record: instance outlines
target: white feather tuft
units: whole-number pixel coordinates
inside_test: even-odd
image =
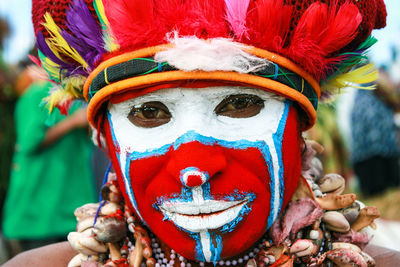
[[[159,62],[166,62],[172,66],[184,71],[194,71],[198,70],[207,71],[233,71],[241,73],[248,73],[257,71],[271,63],[271,62],[265,59],[259,58],[243,51],[244,46],[229,39],[223,38],[218,38],[203,40],[193,36],[185,37],[178,37],[177,33],[170,34],[172,38],[168,38],[169,42],[174,44],[175,46],[167,50],[159,52],[155,55],[155,60]]]

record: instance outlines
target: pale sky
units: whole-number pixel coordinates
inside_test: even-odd
[[[34,43],[33,30],[31,23],[31,15],[30,11],[31,7],[31,0],[0,0],[0,16],[7,19],[9,21],[12,32],[10,37],[5,44],[5,48],[3,54],[5,60],[9,63],[15,63],[25,56]],[[400,49],[400,0],[386,0],[388,15],[387,27],[382,30],[377,30],[373,32],[373,35],[378,38],[379,42],[372,49],[370,54],[373,61],[377,63],[378,65],[386,63],[390,60],[390,45],[396,45]]]
[[[378,43],[373,46],[370,54],[371,58],[377,65],[384,64],[390,61],[391,57],[391,53],[390,46],[395,45],[398,49],[400,53],[400,0],[385,0],[386,5],[388,14],[387,21],[387,26],[383,29],[374,31],[373,34],[378,40]]]
[[[10,35],[4,46],[3,56],[5,61],[12,64],[17,62],[21,59],[25,57],[32,46],[33,46],[34,42],[33,28],[31,22],[31,0],[0,0],[0,16],[8,21],[10,25],[11,31]]]

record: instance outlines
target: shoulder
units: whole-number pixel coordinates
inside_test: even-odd
[[[15,267],[26,266],[35,267],[44,266],[63,267],[67,266],[70,260],[76,255],[76,251],[72,249],[68,242],[59,243],[50,245],[36,249],[24,252],[18,255],[3,265],[3,267]],[[377,267],[392,266],[396,266],[400,261],[400,252],[377,246],[370,245],[364,250],[375,259]]]
[[[373,245],[368,245],[365,249],[364,251],[374,258],[374,259],[376,263],[376,267],[397,266],[400,261],[400,251],[397,251],[386,248]]]
[[[70,260],[76,255],[76,251],[74,251],[68,242],[63,242],[54,244],[31,250],[21,253],[16,256],[9,261],[4,264],[3,267],[17,267],[24,266],[35,267],[44,266],[63,267],[67,266]]]

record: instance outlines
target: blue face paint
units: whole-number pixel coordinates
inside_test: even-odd
[[[210,259],[207,260],[203,254],[204,248],[202,244],[200,234],[196,233],[197,234],[194,233],[190,234],[192,238],[196,241],[196,248],[195,246],[196,254],[196,259],[201,262],[206,262],[204,261],[213,262],[215,266],[217,263],[221,258],[221,254],[223,246],[222,243],[222,236],[218,234],[208,232],[206,233],[205,233],[209,239],[209,244],[211,256]]]
[[[202,187],[203,191],[203,196],[205,200],[216,200],[233,201],[237,201],[248,200],[248,203],[251,203],[256,197],[254,193],[250,193],[244,192],[241,193],[237,190],[233,193],[219,197],[215,197],[211,195],[210,190],[210,185],[207,181]],[[192,192],[190,188],[183,187],[181,193],[182,194],[173,194],[169,197],[165,196],[157,197],[156,201],[153,205],[153,207],[157,207],[157,211],[164,202],[192,202],[193,200]]]
[[[203,198],[206,200],[212,200],[212,197],[210,191],[210,185],[208,182],[202,185],[203,193]]]
[[[115,147],[119,147],[119,145],[115,135],[114,129],[111,117],[112,116],[110,112],[107,111],[108,122],[109,122],[111,130],[111,133],[113,141]],[[118,156],[119,158],[119,155]]]
[[[251,207],[252,203],[256,197],[254,193],[244,193],[237,190],[231,194],[222,196],[223,201],[237,201],[246,200],[248,201],[242,208],[239,212],[236,218],[230,222],[222,226],[220,229],[213,231],[213,233],[207,232],[207,235],[210,239],[210,251],[212,255],[210,262],[216,262],[220,260],[220,254],[222,250],[222,238],[221,234],[232,232],[242,219],[251,211]],[[157,207],[158,211],[160,206],[165,202],[188,202],[192,201],[192,195],[187,193],[188,188],[183,188],[181,196],[167,197],[159,197],[153,207]],[[177,228],[189,234],[193,238],[196,243],[196,259],[200,261],[204,261],[205,257],[203,249],[202,241],[199,233],[195,233],[176,225]],[[210,194],[210,184],[207,182],[202,186],[204,199],[214,200],[221,199],[221,198],[216,198]],[[164,220],[170,220],[173,222],[168,216],[164,214]]]
[[[273,134],[273,139],[276,151],[278,158],[279,169],[278,173],[279,179],[279,193],[280,197],[279,202],[279,209],[275,212],[277,213],[272,216],[273,217],[272,221],[268,221],[268,228],[272,225],[273,221],[275,221],[277,217],[280,212],[284,195],[284,176],[283,178],[284,172],[284,166],[282,158],[282,148],[283,134],[285,129],[290,107],[293,103],[289,100],[285,100],[285,103],[283,115],[279,123],[277,131]]]
[[[211,262],[213,262],[215,266],[216,264],[221,258],[221,254],[223,246],[222,243],[222,236],[214,233],[208,233],[210,237],[210,246],[212,255],[211,258]]]
[[[268,146],[265,141],[249,141],[247,140],[231,141],[222,140],[211,137],[202,136],[194,131],[189,131],[183,135],[176,140],[173,144],[169,144],[165,145],[160,148],[146,151],[147,152],[133,152],[129,154],[125,167],[125,174],[126,178],[124,180],[128,195],[134,207],[141,218],[144,221],[137,207],[137,204],[130,181],[131,179],[129,171],[131,162],[135,160],[146,158],[154,156],[159,156],[164,155],[170,150],[171,146],[175,149],[174,150],[178,149],[180,145],[191,142],[196,141],[209,146],[215,145],[219,145],[223,147],[235,149],[239,149],[243,150],[249,148],[257,148],[262,154],[265,160],[270,174],[271,180],[271,196],[275,196],[274,195],[275,189],[273,185],[275,184],[275,179],[273,169],[272,158]],[[271,214],[273,214],[274,206],[275,205],[271,205]],[[275,201],[274,198],[270,202]]]
[[[228,233],[233,231],[239,223],[244,217],[246,215],[250,213],[251,211],[251,206],[254,199],[256,198],[254,194],[252,193],[248,193],[250,194],[247,194],[249,200],[248,201],[242,208],[236,218],[232,221],[227,224],[224,225],[220,230],[221,233]]]
[[[145,220],[144,220],[139,211],[137,207],[137,203],[129,180],[130,180],[129,173],[129,165],[131,164],[125,164],[125,177],[123,177],[126,190],[127,193],[129,198],[137,213],[142,222],[146,224]],[[119,147],[119,145],[115,135],[114,129],[111,118],[111,113],[107,111],[108,120],[110,124],[111,133],[113,140],[113,142],[115,147]],[[120,156],[117,152],[116,155],[120,166],[122,171]],[[127,159],[129,158],[128,156]]]
[[[201,262],[205,262],[206,261],[205,257],[203,253],[204,249],[201,242],[200,235],[199,233],[190,233],[190,236],[195,240],[196,244],[195,250],[196,254],[196,259]]]
[[[270,185],[271,196],[270,205],[271,209],[268,219],[268,229],[271,225],[281,208],[283,198],[284,188],[283,178],[282,143],[283,135],[289,110],[290,102],[285,100],[285,108],[277,130],[272,136],[278,159],[279,168],[278,177],[275,178],[273,162],[270,149],[265,141],[249,141],[244,139],[236,141],[228,141],[205,136],[199,134],[194,131],[189,131],[178,138],[175,142],[168,144],[156,149],[149,149],[143,152],[133,152],[128,155],[126,160],[124,181],[127,193],[140,218],[144,221],[139,212],[131,184],[130,170],[131,162],[140,159],[151,157],[164,155],[169,151],[177,150],[183,144],[196,141],[208,146],[218,145],[227,148],[242,150],[250,148],[257,148],[262,154],[266,163],[271,178]],[[219,260],[222,249],[222,238],[221,234],[232,232],[245,215],[250,214],[252,203],[255,198],[254,193],[240,193],[238,190],[231,194],[219,197],[227,201],[242,200],[246,198],[250,201],[244,205],[235,219],[219,229],[218,234],[214,231],[210,236],[210,248],[212,255],[212,261],[215,262]],[[175,201],[193,201],[192,191],[186,187],[182,187],[181,193],[168,196],[159,196],[153,206],[159,212],[159,205],[166,201],[172,202]],[[193,233],[179,227],[178,228],[190,234],[196,242],[196,257],[200,262],[205,260],[199,233]],[[204,199],[216,199],[210,193],[210,184],[207,182],[202,185]],[[278,208],[275,207],[276,197],[275,188],[276,180],[274,179],[279,179],[279,204]],[[114,143],[118,145],[111,122],[111,114],[108,115],[111,126],[112,136]],[[165,215],[163,220],[170,220]],[[199,171],[196,167],[192,169]]]

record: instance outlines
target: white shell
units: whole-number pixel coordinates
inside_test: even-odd
[[[322,221],[326,223],[326,227],[331,230],[334,231],[344,233],[349,231],[350,229],[350,225],[342,213],[335,211],[327,211],[329,212],[325,212],[322,218]]]

